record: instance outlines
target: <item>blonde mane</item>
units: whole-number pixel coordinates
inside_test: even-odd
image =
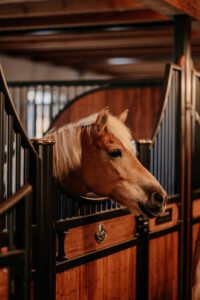
[[[61,179],[62,177],[70,172],[79,168],[81,164],[82,155],[82,151],[81,138],[83,130],[87,130],[88,135],[90,138],[95,123],[97,119],[98,114],[93,114],[86,118],[82,119],[78,122],[66,125],[58,129],[54,129],[47,134],[48,137],[55,140],[55,144],[53,154],[53,164],[54,176]],[[128,128],[118,119],[110,114],[109,113],[107,128],[108,133],[116,137],[122,144],[125,149],[129,151],[133,152],[133,147],[131,134]]]

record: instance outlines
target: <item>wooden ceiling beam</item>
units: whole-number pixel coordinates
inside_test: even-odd
[[[113,39],[118,39],[123,37],[123,39],[129,39],[141,38],[141,37],[145,38],[150,36],[155,37],[165,36],[166,37],[172,36],[173,32],[173,28],[169,26],[164,28],[157,27],[152,29],[149,25],[148,31],[147,29],[139,28],[134,30],[130,29],[119,29],[116,31],[111,30],[93,31],[89,31],[87,30],[83,31],[79,31],[73,32],[61,30],[56,33],[49,32],[44,32],[40,34],[34,34],[34,32],[29,34],[22,34],[15,32],[11,34],[7,34],[1,35],[0,33],[0,42],[25,42],[56,41],[70,41],[77,40],[81,41],[96,40],[102,39],[103,40],[110,39],[115,40]]]
[[[92,50],[86,50],[60,51],[44,53],[38,52],[34,53],[32,57],[36,59],[41,59],[45,58],[49,60],[53,59],[56,60],[63,59],[80,61],[83,60],[87,62],[99,61],[111,58],[124,57],[128,58],[149,59],[156,59],[161,57],[166,59],[171,58],[172,54],[172,47],[165,47],[167,46],[159,47],[152,47],[144,48],[146,47],[136,48],[131,47],[127,49],[118,48],[99,50],[98,49]],[[22,55],[26,55],[26,51],[20,54]]]
[[[110,37],[102,39],[95,38],[97,39],[84,38],[82,41],[77,38],[66,40],[67,39],[62,40],[32,41],[5,41],[0,44],[0,51],[9,52],[16,52],[26,51],[30,53],[34,53],[36,51],[46,52],[50,51],[67,50],[80,50],[111,49],[119,47],[119,48],[123,49],[123,48],[127,49],[131,47],[137,48],[138,47],[146,47],[167,46],[172,44],[173,40],[172,36],[140,36],[129,38],[123,37],[123,33],[117,38],[112,38]]]
[[[65,28],[91,26],[102,26],[126,24],[135,24],[145,22],[154,22],[167,21],[168,19],[167,17],[148,9],[140,10],[122,12],[112,12],[96,13],[88,14],[90,13],[69,15],[53,16],[43,16],[45,17],[38,16],[30,18],[10,18],[0,19],[0,32],[11,31],[28,30],[32,30],[45,29],[43,30]]]
[[[164,76],[165,64],[162,60],[157,62],[143,63],[116,66],[110,65],[101,64],[91,65],[86,67],[84,64],[80,65],[79,66],[79,70],[87,70],[97,72],[95,73],[105,74],[117,77],[136,78],[138,79],[143,78],[161,78]],[[72,68],[77,68],[77,65],[70,64]]]
[[[179,14],[183,14],[188,15],[192,17],[197,20],[200,20],[200,1],[190,0],[145,0],[141,0],[139,1],[147,7],[162,14],[167,16],[171,15],[171,16]]]
[[[65,16],[77,14],[100,13],[114,11],[137,10],[144,9],[144,5],[137,0],[100,0],[102,1],[94,0],[56,0],[46,1],[42,0],[40,1],[20,1],[12,3],[0,3],[0,19],[16,18],[20,18],[24,17],[28,18],[37,16],[37,17],[65,15]]]

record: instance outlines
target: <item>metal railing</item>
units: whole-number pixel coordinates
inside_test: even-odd
[[[161,86],[161,80],[141,80],[137,81],[129,80],[124,81],[102,80],[88,80],[86,81],[63,81],[19,82],[9,83],[10,92],[23,125],[29,138],[37,137],[38,138],[42,137],[58,114],[68,105],[74,101],[93,92],[109,88],[125,88],[132,87],[132,88],[152,86]]]
[[[163,93],[161,96],[162,108],[160,114],[160,119],[153,137],[150,153],[150,170],[166,190],[169,195],[174,195],[180,192],[180,159],[181,143],[180,139],[181,125],[180,113],[181,109],[181,79],[182,73],[180,67],[172,64],[168,64],[166,68],[165,81],[163,87]]]
[[[31,247],[30,239],[31,235],[31,215],[32,207],[31,203],[32,195],[32,184],[29,177],[29,162],[31,158],[38,158],[37,154],[27,137],[20,122],[9,94],[2,70],[0,69],[0,153],[0,267],[6,267],[8,278],[8,298],[25,299],[29,299],[30,295]],[[2,246],[5,249],[4,253],[1,253]]]

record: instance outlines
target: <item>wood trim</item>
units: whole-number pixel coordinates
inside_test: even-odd
[[[172,15],[183,14],[188,15],[198,20],[200,20],[200,2],[198,1],[178,0],[141,0],[141,4],[142,3],[147,7],[153,9],[153,10],[165,15]]]
[[[174,225],[178,224],[179,215],[179,211],[178,204],[174,203],[174,204],[167,205],[166,212],[162,215],[164,216],[158,217],[161,219],[163,218],[163,223],[162,220],[160,224],[157,224],[158,218],[151,219],[149,221],[149,231],[152,232],[160,231],[169,227],[176,226]],[[167,213],[168,212],[170,212],[170,216],[171,216],[170,220],[168,222]]]
[[[69,15],[89,13],[98,13],[114,11],[135,10],[139,10],[144,9],[144,5],[137,0],[125,0],[127,1],[119,0],[105,0],[101,1],[87,0],[76,0],[70,1],[62,0],[58,0],[46,1],[42,0],[40,1],[19,1],[15,3],[4,3],[0,4],[0,12],[1,10],[0,18],[12,18],[41,16],[62,15]]]
[[[100,222],[79,227],[70,229],[65,240],[65,244],[64,245],[65,249],[65,253],[68,259],[71,259],[94,251],[98,250],[130,240],[134,237],[136,233],[136,229],[134,216],[131,214],[126,216],[118,217],[113,219]],[[97,243],[96,238],[95,240],[95,235],[99,228],[102,223],[106,231],[106,237],[102,244]]]
[[[96,26],[108,26],[132,24],[156,22],[164,21],[167,22],[168,18],[158,13],[151,10],[145,9],[146,10],[129,11],[125,12],[121,11],[100,13],[100,14],[95,13],[91,14],[80,14],[64,16],[65,15],[57,16],[48,16],[24,18],[16,18],[8,19],[10,18],[0,19],[0,31],[6,32],[10,30],[14,31],[23,30],[27,30],[44,29],[44,30],[60,28],[66,28],[77,27],[82,26],[83,27],[95,25]]]
[[[8,299],[9,289],[8,279],[9,275],[8,276],[9,270],[5,268],[2,269],[0,269],[0,297],[1,300],[5,300]]]
[[[200,198],[196,199],[192,202],[192,218],[195,218],[200,217]]]

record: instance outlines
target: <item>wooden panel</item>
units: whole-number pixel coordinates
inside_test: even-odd
[[[102,1],[86,0],[84,2],[80,0],[66,1],[60,0],[56,0],[46,1],[43,0],[39,1],[15,1],[15,3],[0,3],[1,14],[0,18],[23,17],[35,17],[39,16],[62,15],[69,15],[89,13],[103,13],[113,11],[134,10],[143,9],[144,7],[139,0],[129,0],[124,1],[114,0],[106,0]]]
[[[197,19],[200,19],[200,2],[198,1],[178,0],[142,0],[143,3],[148,7],[162,14],[169,15],[173,15],[182,14],[189,15]]]
[[[152,219],[149,220],[149,229],[151,232],[163,230],[163,229],[176,225],[178,222],[178,205],[176,204],[168,204],[165,212],[162,216]]]
[[[134,237],[135,233],[135,221],[133,215],[130,214],[125,216],[119,217],[109,220],[104,221],[75,228],[70,229],[65,240],[65,252],[68,258],[70,259],[87,253],[107,247],[121,242],[126,241]],[[98,230],[100,224],[103,224],[106,230],[106,237],[104,243],[98,244],[95,238],[95,234]]]
[[[178,232],[173,232],[175,233],[170,233],[161,237],[151,240],[149,244],[150,245],[149,254],[149,286],[148,288],[149,300],[177,300],[178,290]]]
[[[0,269],[0,299],[3,300],[7,300],[8,298],[8,270],[6,269]]]
[[[195,246],[198,234],[200,223],[196,223],[198,224],[194,224],[192,227],[192,257],[194,254]]]
[[[200,252],[200,231],[199,233],[200,227],[200,223],[195,223],[197,224],[193,224],[192,229],[192,256],[191,273],[191,282],[193,287],[195,283],[195,278],[197,265],[199,260]]]
[[[132,247],[127,249],[78,267],[72,269],[56,275],[56,300],[95,300],[117,300],[121,299],[126,300],[132,300],[136,299],[136,247]]]
[[[120,114],[124,109],[129,109],[129,113],[126,124],[132,131],[134,139],[149,139],[153,134],[156,127],[158,121],[161,103],[159,103],[160,97],[160,87],[145,87],[147,88],[121,89],[109,89],[95,92],[85,96],[76,101],[66,109],[62,112],[52,125],[58,127],[62,126],[66,124],[87,116],[93,113],[97,112],[101,109],[106,106],[110,106],[110,111],[115,115]]]
[[[192,216],[193,218],[200,217],[200,199],[195,199],[192,203]]]

